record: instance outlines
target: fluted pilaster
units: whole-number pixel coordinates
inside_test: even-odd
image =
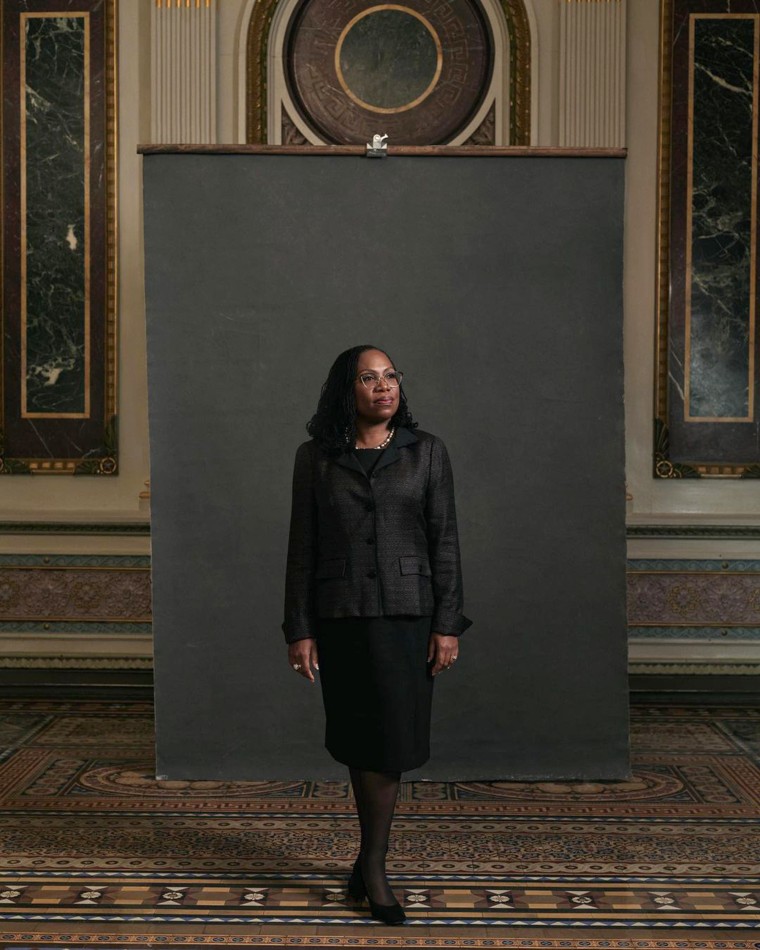
[[[625,143],[625,80],[626,0],[559,0],[560,10],[559,145],[571,147],[623,147]]]
[[[153,143],[216,143],[216,26],[217,0],[154,0],[151,15],[151,51],[152,55],[151,98],[151,135]]]

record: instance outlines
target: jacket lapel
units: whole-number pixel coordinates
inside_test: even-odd
[[[389,444],[383,451],[373,470],[375,472],[397,461],[401,456],[399,450],[402,447],[418,441],[416,435],[410,430],[404,427],[398,427],[393,438]],[[366,476],[364,469],[352,451],[342,453],[334,459],[337,463],[347,468]]]
[[[352,470],[357,471],[362,475],[366,474],[361,464],[352,451],[347,451],[338,456],[334,459],[336,463]]]
[[[384,449],[380,458],[373,469],[373,473],[377,472],[381,469],[398,461],[401,456],[400,448],[418,441],[416,435],[410,430],[404,427],[399,427],[396,431],[393,438],[387,448]]]

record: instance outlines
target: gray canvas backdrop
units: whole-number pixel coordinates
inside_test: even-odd
[[[432,760],[405,779],[618,778],[628,775],[622,364],[622,257],[623,161],[614,158],[392,156],[379,162],[356,156],[152,154],[143,159],[150,412],[152,551],[158,775],[171,778],[220,779],[344,778],[346,772],[323,748],[324,722],[320,691],[290,670],[280,629],[293,457],[331,362],[340,350],[359,343],[377,344],[406,372],[405,391],[419,426],[444,438],[454,467],[467,615],[475,622],[462,638],[458,665],[435,680]]]

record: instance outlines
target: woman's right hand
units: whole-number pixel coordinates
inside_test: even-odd
[[[315,638],[305,638],[293,642],[288,645],[288,658],[290,667],[313,683],[315,682],[312,667],[319,671],[317,648]]]

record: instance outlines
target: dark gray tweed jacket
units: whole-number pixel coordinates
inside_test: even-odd
[[[452,470],[443,440],[429,433],[400,427],[369,476],[352,452],[330,458],[311,440],[298,446],[295,458],[285,592],[285,618],[282,628],[288,642],[316,635],[315,618],[360,617],[391,615],[433,616],[431,631],[458,636],[473,622],[463,615],[463,596]]]

